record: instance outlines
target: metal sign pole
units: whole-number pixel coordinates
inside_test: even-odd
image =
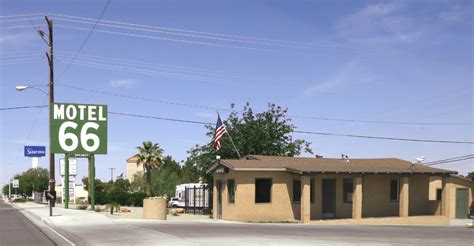
[[[91,199],[90,204],[91,202],[91,209],[95,210],[95,155],[91,154],[89,157],[90,172],[89,179],[90,184],[89,191],[89,192]]]
[[[67,209],[69,208],[69,158],[68,154],[65,154],[64,165],[64,208]]]

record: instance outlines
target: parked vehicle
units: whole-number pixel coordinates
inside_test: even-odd
[[[184,207],[184,200],[180,205],[179,198],[175,197],[172,197],[168,203],[168,207],[174,207],[172,208],[180,207]]]

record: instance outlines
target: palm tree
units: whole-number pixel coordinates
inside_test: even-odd
[[[159,168],[162,160],[163,149],[161,149],[158,143],[153,143],[150,141],[143,141],[142,146],[138,146],[137,149],[140,152],[137,154],[139,161],[138,159],[137,165],[143,164],[143,166],[146,180],[145,191],[148,196],[151,196],[151,171],[155,168]]]

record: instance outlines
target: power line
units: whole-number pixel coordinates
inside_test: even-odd
[[[365,120],[348,119],[334,118],[313,117],[304,116],[288,116],[293,118],[308,119],[320,120],[329,121],[351,122],[365,123],[384,124],[407,125],[473,125],[473,123],[445,123],[425,122],[407,122],[389,121],[385,121]]]
[[[162,100],[150,98],[140,97],[116,93],[100,90],[90,89],[79,87],[63,84],[56,84],[59,86],[72,89],[85,91],[90,92],[103,94],[112,96],[119,97],[127,98],[135,100],[147,101],[166,104],[181,106],[185,107],[198,108],[221,111],[232,111],[232,110],[224,108],[213,107],[200,105],[191,104]],[[346,119],[336,119],[320,117],[302,116],[296,116],[288,115],[289,118],[314,119],[312,120],[340,121],[347,122],[359,122],[374,123],[387,124],[391,124],[414,125],[473,125],[468,123],[441,123],[419,122],[401,122],[379,121],[358,120]],[[241,112],[240,110],[235,112]]]
[[[0,23],[8,22],[23,21],[32,20],[41,19],[41,17],[36,17],[34,18],[27,18],[19,19],[3,20],[4,19],[0,20]]]
[[[74,56],[74,57],[63,71],[59,77],[57,81],[61,81],[60,80],[65,73],[69,68],[74,61],[78,55],[82,50],[85,46],[91,35],[95,29],[97,24],[101,19],[105,13],[106,10],[110,3],[110,0],[107,0],[107,2],[102,11],[99,17],[96,21],[92,28],[90,30],[86,38],[83,42],[78,50]]]
[[[198,121],[186,120],[170,118],[161,117],[145,115],[137,114],[126,113],[116,112],[108,112],[109,114],[113,114],[118,115],[136,117],[141,118],[145,118],[152,119],[169,121],[187,123],[204,125],[208,125],[212,123]]]
[[[455,162],[471,159],[473,159],[474,157],[474,155],[472,154],[468,155],[467,155],[455,157],[439,160],[426,163],[423,163],[423,165],[430,166],[438,165],[443,164]]]
[[[30,106],[22,106],[12,107],[8,107],[0,108],[0,111],[14,110],[23,109],[37,108],[41,108],[48,107],[48,105],[34,105]]]
[[[156,99],[141,97],[127,95],[98,90],[79,87],[69,85],[61,84],[55,84],[58,86],[79,90],[90,92],[97,93],[114,96],[119,97],[127,98],[137,100],[147,101],[173,105],[188,107],[197,108],[207,109],[212,110],[231,111],[231,110],[223,108],[218,108],[203,106],[190,104],[175,102]]]
[[[240,75],[236,74],[226,74],[225,72],[206,69],[191,67],[170,65],[166,64],[145,62],[127,59],[111,58],[102,56],[90,55],[86,55],[82,54],[77,58],[80,59],[98,62],[105,62],[123,64],[136,66],[141,67],[156,68],[158,69],[175,71],[187,73],[191,73],[211,75],[218,77],[228,77],[234,79],[244,80],[261,81],[261,79],[248,77],[244,77]],[[71,55],[67,55],[71,52],[58,52],[60,56],[71,57]]]
[[[18,17],[33,16],[40,16],[43,14],[39,13],[33,13],[31,14],[26,14],[14,15],[0,16],[0,18],[13,18]]]
[[[113,65],[94,62],[82,61],[76,59],[75,64],[90,67],[105,69],[117,70],[122,71],[139,73],[140,74],[153,75],[163,77],[175,78],[180,79],[186,80],[199,81],[211,84],[226,85],[237,84],[232,82],[224,83],[211,80],[205,77],[186,74],[173,73],[169,72],[160,71],[145,69],[135,68],[123,66]],[[67,61],[70,59],[62,59],[61,60]]]
[[[204,35],[207,37],[220,37],[232,39],[261,41],[278,44],[297,45],[308,47],[321,47],[326,48],[330,47],[339,48],[351,48],[339,45],[326,45],[304,42],[293,41],[265,38],[248,36],[236,35],[198,31],[182,29],[173,28],[157,26],[138,24],[124,22],[101,20],[100,24],[107,23],[124,26],[129,26],[145,28],[153,29],[158,30],[163,30],[176,32],[180,32],[183,34],[191,34]],[[53,16],[57,16],[75,19],[86,20],[92,21],[95,19],[89,18],[59,14],[52,14]]]
[[[116,28],[120,28],[129,30],[140,31],[165,34],[170,35],[184,36],[187,37],[196,38],[209,39],[221,41],[237,42],[253,44],[262,45],[275,46],[295,48],[311,48],[306,46],[287,44],[269,42],[257,41],[241,39],[236,39],[223,37],[209,36],[202,35],[196,34],[182,33],[166,31],[159,30],[155,30],[143,28],[131,27],[122,25],[110,24],[101,23],[97,23],[97,25]],[[84,21],[68,19],[57,17],[55,18],[57,19],[68,22],[80,23],[85,24],[94,24],[90,21]]]
[[[336,136],[357,138],[374,139],[382,140],[401,141],[418,142],[433,143],[456,144],[474,144],[474,142],[470,141],[462,141],[442,140],[420,139],[397,138],[391,137],[366,136],[362,135],[340,134],[336,133],[325,133],[309,131],[301,131],[295,130],[294,133],[311,134],[331,136]],[[126,113],[116,112],[108,112],[112,114],[143,118],[172,121],[177,122],[189,123],[205,125],[211,125],[214,123],[195,121],[187,120],[171,118],[167,118],[147,115]]]
[[[330,133],[317,132],[307,131],[301,131],[295,130],[294,133],[311,134],[317,135],[334,136],[347,137],[356,138],[377,139],[381,140],[402,141],[417,142],[438,143],[460,144],[474,144],[474,142],[470,141],[463,141],[441,140],[419,139],[402,138],[388,137],[371,136],[359,135],[348,134]]]
[[[206,42],[198,41],[187,40],[183,39],[167,38],[155,36],[144,35],[128,33],[112,31],[102,30],[95,30],[95,32],[99,32],[103,33],[134,37],[161,40],[178,42],[185,43],[205,45],[218,47],[243,49],[263,51],[270,52],[282,53],[291,54],[297,54],[302,55],[305,53],[301,53],[279,50],[269,49],[265,49],[254,47],[243,46],[223,44]],[[57,25],[55,26],[79,30],[89,30],[86,28],[78,27],[66,25]]]

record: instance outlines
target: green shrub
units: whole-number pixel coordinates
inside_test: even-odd
[[[145,193],[143,192],[134,192],[129,194],[128,202],[131,206],[142,207],[143,205],[143,199],[145,199],[147,197]]]

